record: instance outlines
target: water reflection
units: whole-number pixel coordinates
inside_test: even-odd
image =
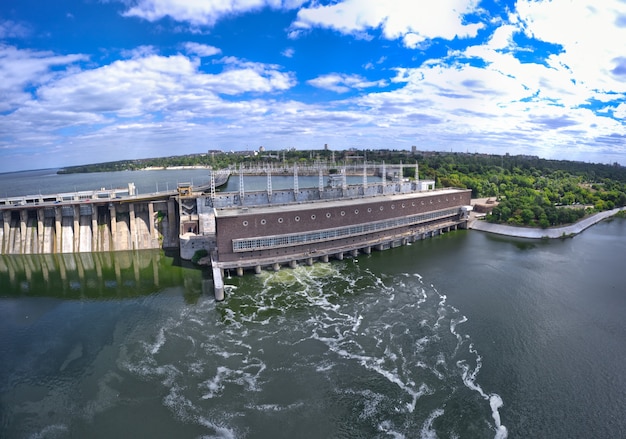
[[[194,303],[200,293],[213,294],[209,270],[201,270],[161,251],[123,252],[32,255],[0,255],[0,297],[52,297],[70,299],[109,299],[142,296],[172,287],[183,287],[186,301]]]

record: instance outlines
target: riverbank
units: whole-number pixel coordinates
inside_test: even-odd
[[[597,213],[583,219],[573,224],[567,226],[550,228],[543,229],[539,228],[521,227],[489,223],[483,220],[471,219],[468,224],[469,229],[482,231],[484,232],[516,237],[534,239],[540,239],[547,238],[552,239],[572,236],[580,233],[589,227],[603,220],[616,214],[620,211],[626,208],[617,208],[611,210]]]

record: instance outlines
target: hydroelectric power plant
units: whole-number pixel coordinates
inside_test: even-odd
[[[200,262],[212,265],[216,300],[224,299],[223,277],[226,272],[243,275],[246,270],[259,273],[264,269],[278,270],[284,265],[294,267],[302,263],[310,265],[317,261],[327,261],[398,246],[467,226],[471,190],[451,188],[434,189],[434,181],[407,180],[402,178],[402,166],[383,166],[375,171],[383,180],[375,183],[366,181],[371,169],[363,166],[363,183],[347,185],[345,168],[336,174],[324,175],[320,168],[318,188],[298,188],[298,167],[293,168],[294,181],[292,190],[272,190],[271,170],[267,170],[267,188],[262,191],[245,191],[243,173],[239,172],[239,192],[218,192],[217,188],[228,180],[231,172],[211,171],[210,184],[201,188],[181,182],[176,190],[138,196],[131,182],[127,189],[106,190],[6,198],[0,201],[0,250],[2,254],[40,254],[98,252],[168,248],[178,248],[181,258],[189,260],[198,255],[207,255]]]

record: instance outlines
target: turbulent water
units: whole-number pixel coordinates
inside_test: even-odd
[[[503,404],[499,394],[482,390],[478,377],[483,358],[462,326],[468,319],[447,301],[447,297],[414,272],[391,276],[377,274],[356,259],[339,263],[316,265],[230,280],[227,301],[218,304],[202,293],[191,305],[168,289],[141,298],[108,299],[3,299],[3,334],[2,353],[12,367],[1,374],[3,430],[8,437],[143,437],[148,435],[162,437],[437,437],[437,431],[449,437],[507,437],[497,409]],[[47,309],[37,317],[37,300]],[[203,280],[195,280],[200,291]]]
[[[134,437],[245,438],[626,438],[626,377],[622,372],[626,354],[626,269],[626,221],[617,219],[600,223],[574,238],[550,241],[514,240],[472,231],[457,231],[410,245],[355,258],[227,279],[226,301],[213,301],[210,274],[159,252],[15,256],[0,256],[0,438]]]

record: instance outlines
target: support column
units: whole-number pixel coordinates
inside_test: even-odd
[[[341,261],[342,260],[344,259],[344,253],[342,252],[340,252],[335,255],[336,259]]]
[[[179,230],[178,219],[176,215],[175,205],[175,201],[170,199],[167,203],[168,215],[168,223],[169,233],[168,231],[169,246],[176,246],[179,234]]]
[[[261,266],[260,265],[256,265],[258,266],[255,266],[255,273],[257,274],[261,274],[262,270]]]
[[[39,208],[37,211],[37,247],[36,252],[42,254],[40,253],[44,253],[44,222],[45,212],[43,208]]]
[[[278,263],[274,263],[273,266],[273,270],[275,271],[279,271],[280,269],[280,264]]]
[[[117,248],[116,242],[117,236],[117,228],[116,211],[115,204],[111,203],[109,206],[110,216],[110,221],[111,239],[110,250],[114,252]]]
[[[10,211],[7,210],[3,212],[3,244],[2,253],[7,254],[9,253],[10,229],[11,215]]]
[[[328,263],[329,261],[329,257],[328,255],[325,255],[321,256],[320,260],[325,263]]]
[[[366,247],[362,249],[363,253],[367,255],[371,254],[371,247],[369,246],[367,247]]]
[[[306,262],[308,266],[312,266],[313,264],[313,258],[309,257]]]
[[[61,207],[55,207],[55,245],[54,253],[62,253],[62,230],[61,226],[62,216],[62,212]]]
[[[148,207],[149,227],[149,232],[151,240],[154,241],[158,239],[157,235],[156,234],[155,222],[154,213],[154,207],[153,203],[148,203]],[[153,247],[152,243],[151,241],[150,246]]]
[[[351,252],[351,256],[353,257],[357,257],[358,255],[358,250],[352,250]]]
[[[73,219],[73,224],[74,240],[73,251],[77,254],[80,250],[80,205],[74,205],[73,208],[74,212]]]
[[[244,271],[243,267],[237,267],[236,270],[237,276],[242,277],[244,275]]]
[[[295,260],[293,260],[289,262],[289,264],[290,268],[295,269],[297,266],[297,261]]]
[[[92,242],[92,252],[98,251],[98,239],[99,237],[97,220],[98,214],[98,206],[92,204],[92,218],[91,222]]]
[[[26,209],[21,209],[20,212],[20,254],[25,254],[26,250],[25,246],[26,244],[26,234],[28,213]]]
[[[138,241],[136,223],[134,205],[134,203],[129,203],[129,227],[130,225],[129,248],[131,249],[138,250]]]

